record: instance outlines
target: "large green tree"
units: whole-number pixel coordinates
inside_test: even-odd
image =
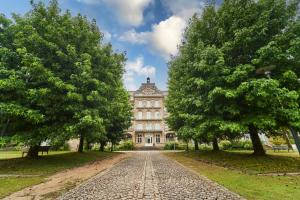
[[[103,35],[97,26],[95,21],[90,22],[86,17],[79,14],[73,17],[69,11],[62,13],[58,5],[58,1],[53,0],[46,6],[42,3],[32,3],[32,10],[23,16],[13,15],[13,21],[9,21],[5,17],[1,16],[0,36],[2,40],[0,47],[1,54],[0,67],[1,82],[0,86],[1,94],[1,128],[9,130],[11,134],[19,133],[30,147],[29,156],[37,156],[38,147],[43,140],[66,140],[72,137],[80,137],[79,152],[83,152],[83,142],[87,140],[96,142],[101,138],[105,138],[108,133],[105,128],[113,121],[119,120],[121,124],[128,124],[129,120],[121,114],[108,116],[109,108],[122,102],[124,107],[128,107],[129,103],[114,97],[121,93],[126,93],[121,81],[122,77],[125,58],[123,54],[114,53],[110,44],[104,44]],[[121,125],[121,129],[127,127]]]
[[[265,154],[264,150],[258,135],[259,130],[272,134],[282,126],[293,126],[299,129],[299,84],[298,79],[299,75],[299,39],[300,35],[299,28],[300,20],[296,17],[299,1],[271,0],[225,0],[218,10],[214,5],[210,5],[205,8],[201,16],[194,16],[185,34],[185,39],[180,49],[179,55],[170,62],[170,78],[169,83],[170,95],[168,101],[168,108],[171,113],[170,120],[174,125],[175,130],[186,124],[188,118],[194,119],[193,124],[198,130],[198,134],[208,139],[228,137],[233,138],[238,136],[242,133],[249,132],[253,143],[255,154]]]

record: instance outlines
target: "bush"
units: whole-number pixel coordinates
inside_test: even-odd
[[[237,141],[232,141],[232,149],[247,150],[252,150],[253,148],[252,142],[249,140],[235,140]]]
[[[116,150],[132,150],[134,149],[134,145],[132,140],[125,140],[127,141],[122,141],[116,148]]]
[[[227,140],[224,140],[220,142],[220,147],[224,150],[228,150],[232,148],[232,143],[231,142]]]
[[[0,137],[0,148],[2,148],[6,147],[9,142],[10,142],[10,138],[8,137]]]
[[[207,151],[208,150],[212,150],[212,146],[211,146],[207,144],[201,144],[200,146],[199,144],[199,149],[202,150]]]
[[[182,150],[186,149],[186,144],[175,142],[170,142],[166,142],[164,146],[164,150],[174,150],[174,143],[175,143],[175,150]],[[189,145],[189,148],[193,146]]]

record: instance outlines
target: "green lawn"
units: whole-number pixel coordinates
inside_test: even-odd
[[[248,199],[263,200],[271,199],[276,200],[288,199],[293,200],[298,200],[300,196],[300,176],[259,176],[258,173],[283,172],[300,172],[300,157],[293,153],[288,154],[286,153],[271,153],[267,156],[263,157],[252,156],[250,151],[236,152],[221,152],[217,153],[209,151],[199,152],[165,153],[166,155],[176,160],[187,167],[202,175],[203,175]]]
[[[0,178],[1,185],[0,190],[0,198],[26,187],[39,183],[45,180],[45,178],[59,171],[79,166],[95,161],[103,159],[107,157],[116,155],[118,153],[98,152],[89,152],[83,153],[67,152],[63,152],[60,151],[56,152],[49,152],[49,155],[39,157],[38,159],[34,160],[26,158],[20,158],[21,154],[20,152],[0,152],[0,175],[6,174],[17,175],[37,175],[39,176],[28,177],[12,178],[14,177],[4,178]]]

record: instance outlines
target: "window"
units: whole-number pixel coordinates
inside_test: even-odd
[[[155,103],[152,99],[151,103],[151,107],[154,107],[155,105]]]
[[[143,107],[146,107],[146,101],[143,101]]]
[[[155,119],[160,119],[160,112],[155,112]]]
[[[140,133],[137,138],[137,143],[142,143],[142,135]]]
[[[142,107],[143,106],[143,102],[142,101],[138,101],[138,107]]]
[[[151,112],[147,112],[147,119],[151,119]]]
[[[160,130],[161,128],[160,129],[160,124],[158,123],[156,124],[155,125],[155,130]]]
[[[149,101],[147,101],[147,107],[151,107],[151,102]]]
[[[156,136],[156,143],[160,143],[160,135],[158,133]]]
[[[138,129],[136,130],[142,130],[143,129],[143,125],[141,124],[137,124],[136,128]]]
[[[143,115],[142,117],[143,113],[142,112],[138,112],[138,117],[136,118],[141,119],[142,119]]]
[[[150,131],[151,129],[152,131],[152,123],[151,125],[150,123],[146,125],[146,130]]]
[[[160,105],[159,106],[159,101],[155,101],[155,107],[159,107]]]

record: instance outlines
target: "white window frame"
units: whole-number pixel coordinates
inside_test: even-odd
[[[155,140],[157,144],[161,143],[160,139],[160,137],[161,139],[160,134],[156,134],[156,140]]]
[[[139,119],[143,119],[143,113],[140,111],[139,110],[137,118]]]
[[[155,126],[155,130],[161,130],[161,125],[158,123],[156,123]]]
[[[161,115],[160,112],[155,112],[155,119],[161,119]]]
[[[137,139],[137,143],[140,143],[138,144],[142,143],[142,135],[140,134],[138,134]]]
[[[136,129],[136,130],[140,131],[143,130],[143,124],[137,124]]]
[[[146,115],[147,119],[151,119],[151,112],[147,112]]]
[[[155,102],[155,107],[159,107],[160,105],[159,101],[157,99]]]
[[[143,102],[142,101],[138,101],[138,107],[143,107]]]

